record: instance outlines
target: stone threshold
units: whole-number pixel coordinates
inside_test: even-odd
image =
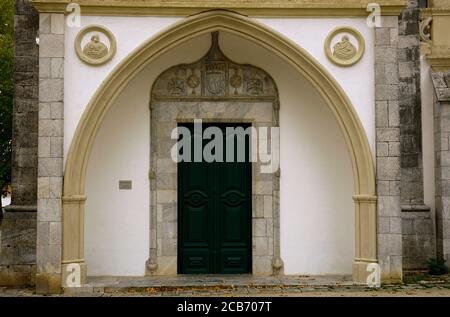
[[[175,276],[156,276],[134,277],[114,277],[108,276],[92,277],[88,277],[88,283],[78,288],[65,288],[64,293],[69,295],[98,294],[121,292],[159,292],[177,290],[239,289],[240,288],[262,289],[281,288],[312,288],[317,289],[333,287],[357,287],[352,280],[351,275],[336,275],[302,276],[297,275],[287,276],[263,276],[241,275],[179,275]]]

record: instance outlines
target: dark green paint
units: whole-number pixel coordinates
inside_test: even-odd
[[[178,164],[178,273],[183,274],[228,274],[251,273],[251,209],[251,164],[249,160],[248,150],[250,146],[250,137],[245,137],[246,158],[244,162],[188,162],[182,162]],[[240,126],[244,128],[250,126],[245,124],[203,124],[203,130],[210,126],[215,126],[221,129],[225,138],[226,127],[235,127]],[[188,128],[193,132],[193,124],[179,124]],[[235,157],[238,143],[235,136]],[[224,161],[226,156],[226,147],[224,142]],[[191,147],[193,156],[194,149],[192,137]],[[205,140],[203,146],[210,141]]]

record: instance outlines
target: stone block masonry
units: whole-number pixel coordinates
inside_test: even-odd
[[[30,285],[34,284],[36,256],[36,219],[38,128],[38,74],[39,70],[38,63],[38,46],[36,42],[36,37],[39,25],[38,14],[28,0],[16,0],[14,21],[15,27],[14,86],[12,162],[12,205],[5,207],[4,219],[0,222],[0,229],[2,236],[0,247],[0,285]]]
[[[439,72],[432,72],[432,79],[435,91],[434,114],[435,140],[435,173],[436,195],[436,234],[437,238],[436,245],[438,257],[446,260],[450,264],[450,149],[449,145],[450,129],[450,72],[445,73]]]
[[[402,278],[402,242],[400,188],[401,174],[399,146],[400,142],[399,102],[398,75],[396,71],[398,63],[397,53],[398,39],[398,17],[382,17],[382,26],[375,29],[375,74],[376,140],[376,159],[377,163],[376,170],[377,177],[378,215],[377,235],[378,245],[378,257],[381,268],[381,276],[383,283],[400,282]]]
[[[435,257],[435,236],[434,223],[430,212],[416,211],[402,212],[403,255],[403,270],[420,270],[426,268],[427,260]]]
[[[13,190],[12,201],[12,205],[25,206],[36,206],[37,153],[38,111],[38,87],[39,83],[38,78],[39,69],[38,62],[38,46],[36,42],[36,38],[38,29],[38,14],[27,0],[16,0],[15,29],[15,53],[14,88],[13,136],[12,175],[12,184]]]
[[[408,1],[408,6],[402,13],[399,22],[399,45],[398,50],[399,94],[401,156],[402,178],[402,187],[401,194],[402,204],[411,205],[423,205],[423,188],[422,155],[421,111],[420,78],[420,71],[419,6],[418,0]]]
[[[61,287],[62,227],[62,195],[63,173],[63,115],[64,81],[63,77],[64,53],[64,14],[40,14],[39,81],[39,96],[38,163],[37,182],[38,180],[37,201],[37,261],[36,292],[41,293],[60,293]]]
[[[15,211],[13,212],[6,212],[1,222],[1,228],[2,234],[0,243],[1,247],[0,260],[0,283],[4,286],[25,286],[34,284],[34,280],[36,271],[36,267],[35,263],[36,259],[36,212],[22,211]]]

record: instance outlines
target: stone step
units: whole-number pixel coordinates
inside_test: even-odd
[[[225,276],[223,277],[211,276],[194,277],[190,276],[176,276],[172,277],[98,277],[89,279],[89,283],[77,288],[64,288],[65,295],[83,296],[119,293],[130,293],[153,294],[167,292],[184,292],[205,293],[217,291],[240,291],[244,290],[255,291],[261,290],[268,291],[288,289],[303,291],[317,291],[334,289],[339,288],[347,288],[358,289],[365,288],[365,285],[355,285],[348,276],[319,276],[315,277],[307,276],[262,277],[246,276]]]

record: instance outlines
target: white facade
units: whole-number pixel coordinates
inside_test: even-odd
[[[222,32],[220,42],[223,52],[235,62],[252,64],[265,70],[272,76],[278,86],[280,98],[281,158],[281,188],[280,199],[281,221],[281,253],[285,274],[351,274],[355,240],[355,223],[352,196],[354,186],[350,157],[338,124],[325,102],[314,87],[277,56],[260,46],[231,34]],[[142,70],[119,95],[101,127],[89,161],[86,186],[85,247],[88,275],[144,275],[149,251],[149,183],[148,179],[150,140],[149,100],[152,83],[161,72],[172,66],[200,59],[210,46],[210,36],[204,35],[190,40],[161,56],[153,63]],[[370,146],[374,150],[374,81],[373,30],[367,27],[365,18],[356,19],[259,19],[262,23],[276,30],[306,50],[327,69],[342,87],[353,104],[366,132]],[[179,18],[133,17],[82,17],[82,25],[99,24],[109,29],[117,39],[118,51],[113,60],[103,66],[91,67],[81,62],[76,55],[72,44],[80,28],[66,28],[64,149],[65,159],[78,122],[86,106],[98,87],[126,56],[161,30],[176,22]],[[361,61],[350,69],[333,65],[324,55],[323,42],[328,32],[341,25],[352,26],[363,34],[367,49]],[[120,191],[117,182],[122,179],[133,180],[132,191]]]
[[[16,35],[29,34],[16,51],[15,91],[12,168],[12,202],[3,211],[2,230],[13,232],[1,246],[7,251],[18,240],[17,253],[26,261],[12,257],[0,263],[0,283],[35,283],[37,294],[57,293],[70,286],[74,267],[82,286],[96,281],[88,276],[137,276],[145,276],[145,282],[155,275],[249,273],[256,276],[352,275],[353,283],[367,284],[371,266],[379,270],[381,283],[402,283],[406,271],[427,269],[430,259],[450,261],[450,172],[450,80],[450,43],[444,35],[450,24],[450,12],[445,1],[385,1],[376,6],[368,0],[316,1],[194,1],[183,3],[178,1],[85,0],[79,5],[57,0],[26,0],[19,5],[34,6],[37,10],[16,11]],[[280,128],[280,171],[267,175],[258,172],[263,160],[251,165],[206,165],[177,164],[171,157],[171,133],[177,125],[188,125],[197,118],[219,124],[222,137],[225,125]]]

